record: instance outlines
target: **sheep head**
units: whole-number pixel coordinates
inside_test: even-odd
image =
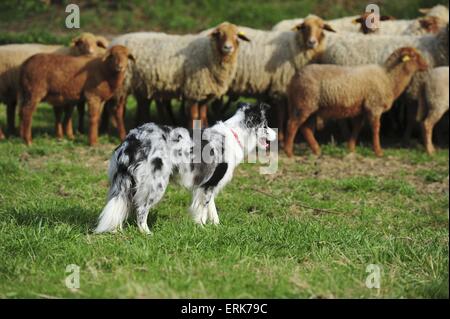
[[[366,12],[363,14],[358,18],[352,21],[353,23],[361,25],[360,29],[362,33],[367,34],[373,33],[379,30],[381,21],[395,20],[395,18],[391,16],[384,16],[386,15],[379,16],[378,14],[371,12]]]
[[[120,72],[125,72],[128,65],[128,59],[135,63],[135,59],[134,57],[125,46],[119,45],[115,45],[108,50],[104,55],[103,60],[106,64],[109,70],[119,73]]]
[[[297,32],[301,38],[302,42],[305,44],[308,49],[315,49],[321,44],[325,37],[324,29],[331,32],[336,32],[329,24],[325,23],[325,21],[320,18],[316,16],[311,15],[306,17],[303,22],[295,26],[292,30]]]
[[[398,66],[401,66],[405,71],[409,72],[424,71],[428,69],[428,63],[424,58],[419,52],[419,51],[414,48],[410,47],[404,47],[398,49],[391,54],[385,63],[385,66],[388,70]]]
[[[426,16],[418,19],[421,29],[425,30],[428,33],[437,33],[447,24],[441,18],[433,16]]]
[[[224,22],[215,28],[209,35],[214,42],[217,49],[225,60],[230,57],[234,55],[237,50],[239,46],[239,40],[250,42],[250,39],[245,36],[238,28],[236,25],[226,22]]]
[[[104,53],[108,45],[108,41],[104,37],[98,36],[98,37],[91,33],[86,32],[73,39],[70,46],[76,48],[79,55],[96,55]]]

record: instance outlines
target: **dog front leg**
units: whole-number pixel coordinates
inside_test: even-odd
[[[206,195],[202,189],[198,189],[194,191],[192,203],[190,207],[190,212],[193,218],[194,222],[200,225],[202,225],[206,224],[208,215],[208,203],[206,197]]]
[[[218,225],[219,223],[219,219],[216,207],[215,205],[214,196],[211,196],[211,198],[208,204],[208,218],[214,225]]]

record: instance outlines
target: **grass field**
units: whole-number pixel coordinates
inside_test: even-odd
[[[132,218],[121,234],[93,236],[91,231],[103,206],[108,186],[106,172],[109,157],[118,142],[117,138],[102,137],[100,145],[95,148],[86,147],[86,136],[77,137],[76,141],[58,141],[54,139],[52,113],[50,107],[41,107],[33,119],[34,145],[28,148],[17,137],[0,142],[0,298],[109,297],[191,298],[202,297],[357,298],[361,297],[384,298],[395,297],[448,298],[449,217],[448,212],[448,150],[441,150],[432,158],[426,156],[421,145],[411,149],[387,148],[383,159],[374,158],[369,146],[359,146],[357,155],[348,155],[343,145],[324,145],[324,156],[316,159],[301,143],[295,160],[280,156],[278,172],[274,175],[259,175],[259,165],[245,164],[237,169],[233,180],[216,200],[222,225],[201,228],[193,224],[186,211],[191,199],[188,192],[174,185],[170,186],[166,195],[149,219],[154,235],[146,236],[139,233]],[[365,284],[367,275],[366,266],[373,264],[381,266],[381,289],[368,289]],[[66,268],[70,263],[80,266],[80,289],[68,289],[65,284]],[[5,123],[5,107],[0,107],[0,122]]]

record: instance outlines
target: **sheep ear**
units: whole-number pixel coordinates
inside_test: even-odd
[[[136,61],[134,57],[130,52],[128,55],[128,59],[135,63],[136,63]]]
[[[329,32],[333,32],[336,33],[336,31],[328,24],[324,24],[323,29],[329,31]]]
[[[244,41],[251,42],[249,38],[241,31],[240,32],[239,31],[237,35],[238,37],[238,38]]]
[[[351,23],[356,24],[362,24],[363,22],[363,17],[360,17],[351,21],[353,22]]]
[[[109,49],[103,56],[102,61],[105,61],[110,57],[111,53]]]
[[[81,39],[78,37],[76,38],[74,38],[71,42],[70,46],[72,47],[76,47],[81,43]]]
[[[420,8],[418,11],[423,14],[425,15],[429,13],[431,9],[427,8]]]
[[[220,34],[218,33],[220,33],[218,29],[214,29],[209,35],[210,37],[214,37],[218,35]]]
[[[303,22],[301,23],[296,25],[290,30],[295,32],[298,31],[303,28],[304,23]]]
[[[106,49],[107,47],[107,45],[104,40],[100,39],[98,39],[96,43],[98,47],[100,47]]]
[[[382,15],[384,16],[380,16],[380,21],[396,20],[396,18],[392,16],[386,16]]]

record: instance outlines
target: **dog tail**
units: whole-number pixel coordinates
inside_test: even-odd
[[[112,232],[122,229],[122,225],[128,215],[129,210],[131,206],[131,201],[132,177],[126,172],[119,172],[117,169],[117,160],[114,156],[110,163],[109,174],[111,182],[111,186],[109,191],[108,202],[99,216],[98,225],[94,231],[95,233]]]

